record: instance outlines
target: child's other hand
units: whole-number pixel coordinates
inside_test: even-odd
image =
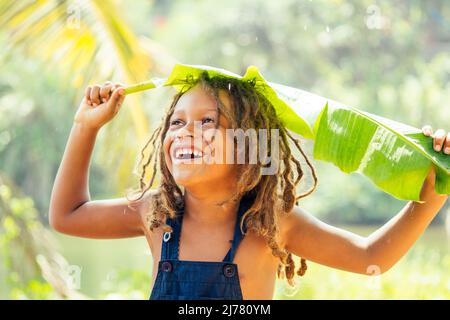
[[[446,133],[447,132],[443,129],[438,129],[433,135],[432,127],[429,125],[425,125],[422,129],[422,131],[424,135],[433,137],[433,147],[436,152],[440,152],[443,151],[445,155],[446,154],[450,154],[450,132]]]
[[[74,118],[74,122],[83,124],[92,129],[100,129],[105,124],[115,117],[123,103],[125,97],[123,85],[117,84],[112,84],[111,82],[107,82],[102,86],[98,85],[88,86],[85,91],[85,95],[80,105]]]
[[[424,135],[433,137],[433,149],[437,152],[443,151],[445,155],[450,155],[450,132],[446,133],[446,131],[442,129],[438,129],[433,135],[432,126],[426,125],[421,129]],[[424,182],[421,192],[420,196],[421,200],[437,199],[441,200],[447,198],[447,196],[438,194],[435,191],[435,169],[434,165],[433,165]]]

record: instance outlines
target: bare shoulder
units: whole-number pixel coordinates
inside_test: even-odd
[[[286,212],[281,215],[280,216],[279,221],[280,231],[287,231],[294,226],[302,222],[306,222],[312,217],[307,211],[300,207],[296,205],[295,204],[293,208],[290,212]]]
[[[152,207],[153,198],[158,195],[158,190],[154,189],[148,189],[144,194],[141,199],[137,202],[137,209],[139,214],[141,218],[144,222],[147,221],[147,218],[152,215],[156,215],[157,218],[161,218],[160,213]]]

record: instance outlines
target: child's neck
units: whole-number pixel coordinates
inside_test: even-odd
[[[186,187],[184,195],[185,207],[185,216],[197,223],[207,226],[214,226],[226,224],[234,221],[239,204],[238,202],[226,201],[232,197],[237,189],[233,186],[227,186],[216,184],[215,188],[200,186],[202,187]]]

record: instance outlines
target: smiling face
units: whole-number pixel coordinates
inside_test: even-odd
[[[169,120],[169,127],[164,139],[163,146],[166,165],[177,184],[186,187],[207,182],[209,186],[214,183],[223,184],[236,176],[236,166],[232,164],[226,164],[225,157],[226,143],[233,143],[233,139],[224,139],[227,133],[226,129],[231,128],[230,123],[225,116],[219,113],[216,100],[201,85],[197,85],[180,97]],[[225,108],[231,109],[231,101],[225,92],[221,90],[219,97]],[[234,146],[228,145],[229,148]]]

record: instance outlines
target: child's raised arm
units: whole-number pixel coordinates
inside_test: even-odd
[[[331,226],[319,220],[312,215],[297,206],[281,221],[280,228],[282,235],[283,246],[289,251],[308,260],[339,269],[352,272],[371,275],[383,273],[391,268],[411,247],[424,231],[448,199],[448,195],[443,195],[435,193],[435,170],[433,165],[423,185],[420,196],[422,202],[410,201],[391,219],[368,237],[363,237],[342,229]],[[436,131],[433,142],[435,151],[439,151],[450,148],[450,132],[446,136],[443,129]],[[431,132],[427,134],[424,127],[424,134],[431,136]],[[444,152],[450,157],[449,152]]]
[[[133,210],[128,207],[126,198],[111,199],[107,200],[91,201],[88,186],[90,160],[97,134],[101,127],[116,116],[124,100],[124,91],[123,86],[107,82],[102,86],[95,85],[86,89],[85,95],[74,118],[74,121],[66,147],[54,184],[51,196],[49,214],[49,223],[56,231],[76,236],[92,238],[120,238],[144,235],[142,219],[140,214],[141,204],[136,204]]]

